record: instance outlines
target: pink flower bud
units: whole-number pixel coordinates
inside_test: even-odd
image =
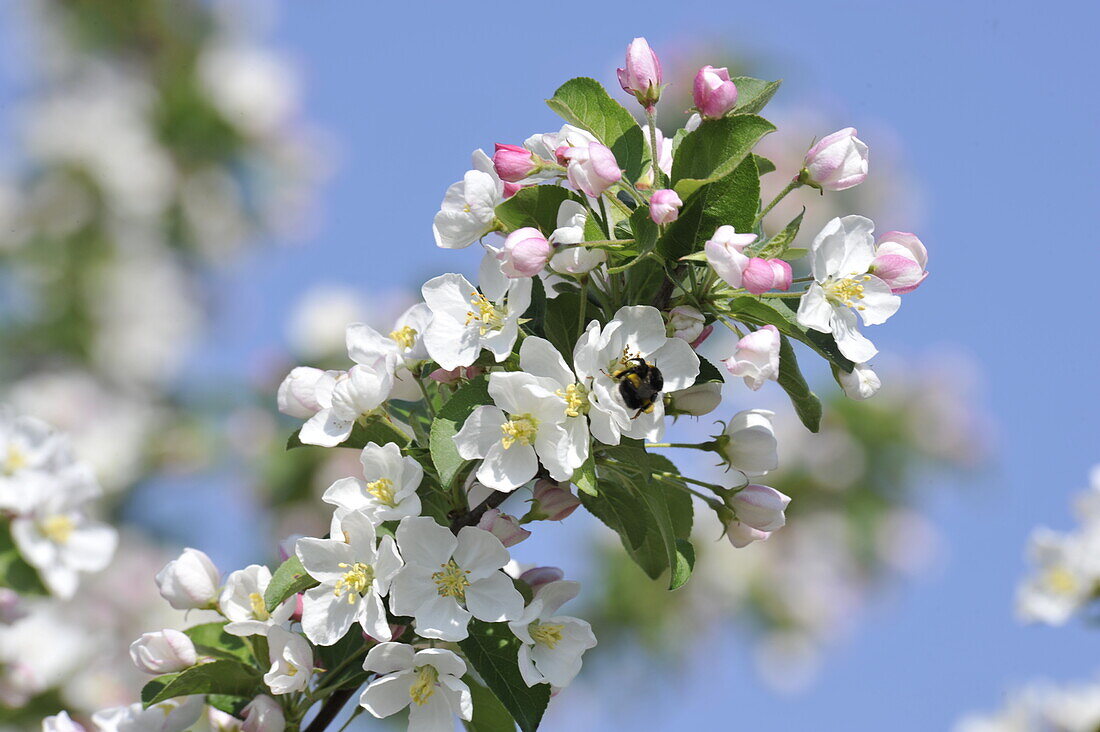
[[[692,343],[701,336],[705,326],[705,319],[702,313],[695,308],[690,306],[681,305],[673,308],[669,311],[669,326],[672,331],[672,336]]]
[[[478,528],[488,531],[498,538],[505,547],[509,547],[521,542],[530,536],[531,532],[522,528],[515,517],[503,513],[498,509],[494,508],[485,512],[477,524]]]
[[[735,85],[730,79],[727,67],[717,68],[708,65],[701,68],[694,79],[693,96],[696,108],[704,118],[721,118],[736,105],[738,97],[738,91]]]
[[[830,134],[818,141],[806,154],[800,180],[811,186],[833,191],[838,191],[853,187],[863,182],[868,174],[868,146],[856,137],[856,129],[849,127]]]
[[[579,500],[569,489],[567,484],[563,486],[555,481],[541,479],[536,482],[534,489],[534,498],[537,503],[537,508],[547,516],[545,520],[558,521],[563,520],[573,513],[580,504]]]
[[[502,271],[510,278],[520,278],[531,277],[538,274],[548,262],[553,252],[553,247],[549,242],[536,228],[525,227],[510,233],[496,257],[502,262]]]
[[[914,233],[891,231],[880,235],[876,245],[876,255],[871,266],[871,272],[885,282],[891,289],[894,294],[903,294],[915,290],[927,276],[927,251],[920,239]]]
[[[597,142],[591,142],[585,147],[571,147],[565,151],[564,156],[568,162],[567,175],[569,182],[576,188],[591,197],[597,197],[621,179],[622,172],[611,150],[606,146]]]
[[[512,197],[516,193],[524,187],[523,185],[505,181],[503,184],[503,195],[505,199]]]
[[[772,259],[752,258],[747,263],[742,272],[742,286],[751,293],[758,295],[769,291],[773,289],[788,290],[791,284],[792,272],[790,265],[786,261],[779,259]]]
[[[429,378],[438,383],[452,385],[457,383],[464,379],[472,379],[481,374],[483,370],[479,367],[472,366],[468,367],[457,367],[451,370],[437,369],[429,374]]]
[[[628,46],[626,54],[625,67],[617,69],[618,80],[624,90],[634,95],[643,106],[650,110],[659,100],[662,82],[661,66],[657,56],[650,48],[645,38],[635,38]]]
[[[16,592],[8,588],[0,588],[0,624],[6,625],[10,625],[23,618],[28,614],[28,610],[22,597]]]
[[[735,513],[740,522],[763,532],[772,532],[785,525],[785,510],[790,501],[789,497],[771,487],[754,484],[750,484],[735,493],[729,500],[729,506]]]
[[[537,567],[527,570],[520,574],[519,579],[529,585],[533,591],[537,592],[537,590],[543,586],[552,582],[559,581],[564,578],[564,573],[560,568],[545,566],[543,567]]]
[[[728,523],[726,537],[734,548],[743,548],[756,541],[765,540],[770,536],[770,532],[762,531],[753,528],[736,520]]]
[[[298,593],[295,597],[295,608],[290,619],[293,622],[300,622],[302,618],[304,610],[304,602],[302,593]]]
[[[777,380],[779,372],[779,353],[781,342],[780,333],[774,325],[766,325],[738,340],[734,355],[723,361],[727,369],[734,376],[743,377],[746,385],[753,390],[757,390],[768,380]]]
[[[140,670],[152,674],[172,673],[194,666],[197,662],[197,654],[194,644],[188,636],[178,630],[166,629],[161,631],[144,634],[130,645],[129,652],[134,665]]]
[[[538,168],[538,162],[535,156],[528,150],[522,147],[514,145],[496,143],[495,152],[492,159],[495,171],[502,180],[507,182],[516,183],[527,177]]]
[[[676,192],[670,189],[664,189],[653,192],[650,203],[650,217],[655,223],[662,225],[674,222],[678,217],[680,208],[684,204]]]

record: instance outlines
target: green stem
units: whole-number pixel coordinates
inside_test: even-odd
[[[697,449],[707,451],[711,449],[711,443],[646,443],[645,448],[686,448]]]
[[[803,184],[796,178],[789,183],[756,217],[753,222],[753,228],[789,193]]]
[[[662,188],[663,172],[660,168],[659,163],[660,156],[658,146],[657,137],[656,114],[655,110],[647,107],[646,114],[649,130],[649,141],[651,150],[653,177],[653,189],[657,190]]]
[[[682,481],[696,482],[683,476],[679,476],[669,473],[653,473],[652,477],[672,487],[675,487],[706,502],[711,505],[722,505],[721,502],[710,496],[695,490],[686,485]],[[708,483],[703,485],[711,487]]]
[[[724,318],[719,317],[720,322],[733,332],[739,339],[744,337],[744,333],[736,325],[729,321]]]
[[[764,293],[759,297],[772,298],[785,298],[790,299],[803,297],[802,296],[806,291],[797,291],[799,292],[776,293]]]
[[[433,420],[434,420],[437,415],[435,408],[430,395],[427,389],[427,386],[420,376],[415,377],[419,388],[424,397],[425,403],[428,411]]]
[[[585,328],[586,308],[587,306],[590,277],[586,274],[582,278],[580,298],[580,302],[577,333],[580,334],[584,332]]]

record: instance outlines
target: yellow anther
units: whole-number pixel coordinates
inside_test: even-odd
[[[529,415],[524,415],[512,419],[502,425],[501,430],[503,435],[501,443],[505,449],[509,449],[517,442],[523,445],[531,445],[537,434],[538,420]]]
[[[420,706],[426,703],[434,693],[438,679],[438,672],[431,664],[415,668],[416,679],[409,689],[409,692],[412,702]]]
[[[40,524],[40,532],[51,541],[57,544],[63,544],[67,543],[75,527],[74,521],[70,516],[62,514],[57,514],[45,518]]]
[[[285,675],[293,677],[298,673],[298,668],[295,664],[288,663],[286,668]]]
[[[1079,582],[1077,577],[1069,570],[1062,566],[1057,566],[1047,571],[1044,577],[1045,583],[1054,593],[1065,595],[1071,595],[1076,593],[1079,587]]]
[[[366,484],[366,491],[375,498],[378,502],[383,504],[392,508],[396,506],[394,485],[393,481],[387,478],[381,478]]]
[[[268,620],[270,616],[266,609],[265,601],[262,595],[258,593],[249,593],[249,598],[252,614],[258,620]]]
[[[389,337],[399,345],[402,349],[411,349],[415,344],[415,339],[419,332],[407,325],[390,332]]]
[[[338,598],[347,593],[349,604],[354,604],[358,598],[367,590],[374,578],[374,568],[359,561],[353,564],[343,563],[338,564],[338,568],[346,570],[344,576],[334,584],[334,593]]]
[[[833,300],[848,307],[856,307],[859,311],[866,308],[855,304],[864,298],[864,287],[861,283],[871,278],[868,274],[861,277],[839,279],[829,283],[826,287],[828,297]]]
[[[17,447],[12,445],[8,447],[7,456],[3,464],[2,469],[4,474],[10,476],[27,466],[27,460],[26,455]]]
[[[471,295],[469,300],[473,309],[467,312],[466,324],[468,325],[472,322],[478,322],[480,334],[484,335],[491,330],[499,330],[503,324],[503,316],[500,310],[482,294],[475,291]]]
[[[441,571],[433,573],[431,576],[437,586],[438,594],[443,597],[450,597],[464,601],[465,597],[465,589],[471,584],[467,576],[469,572],[460,568],[452,558],[445,564],[441,565]]]
[[[529,632],[532,638],[539,644],[544,645],[553,650],[562,639],[562,631],[564,626],[560,624],[545,624],[535,621],[530,624],[529,628]]]
[[[571,384],[563,390],[558,390],[554,393],[566,401],[565,415],[569,417],[578,417],[587,413],[589,408],[589,403],[587,397],[588,391],[582,384]]]

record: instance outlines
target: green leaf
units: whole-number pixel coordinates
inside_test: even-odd
[[[470,721],[465,722],[466,729],[472,732],[515,732],[515,722],[509,712],[491,691],[468,674],[461,679],[470,689],[473,705],[473,715]]]
[[[790,245],[797,236],[806,209],[803,205],[802,211],[793,219],[789,222],[785,228],[770,239],[759,244],[747,248],[746,255],[751,257],[755,256],[768,259],[775,258],[784,258]]]
[[[738,89],[738,101],[733,111],[733,115],[752,114],[758,114],[772,98],[781,85],[782,80],[768,82],[750,77],[734,77],[730,79]]]
[[[633,117],[622,105],[610,97],[602,85],[594,79],[579,76],[563,84],[547,102],[551,109],[568,122],[589,131],[602,143],[611,149],[619,165],[624,168],[627,179],[632,182],[637,180],[642,173],[645,144],[643,132]]]
[[[201,654],[250,663],[254,662],[254,655],[246,642],[240,637],[228,634],[224,630],[226,622],[212,622],[190,627],[183,631],[193,642]],[[268,659],[261,659],[265,664]]]
[[[582,492],[592,496],[598,495],[597,478],[595,470],[595,459],[593,451],[591,449],[587,458],[580,468],[575,471],[572,480],[573,484]]]
[[[809,431],[815,433],[819,431],[822,414],[822,406],[818,397],[811,391],[800,370],[795,352],[789,340],[785,335],[781,335],[780,356],[778,382],[788,395],[799,418]]]
[[[700,367],[700,371],[695,383],[697,384],[709,382],[725,383],[725,378],[723,372],[706,358],[699,356]]]
[[[846,372],[850,372],[855,365],[841,354],[832,335],[805,328],[797,322],[795,313],[780,298],[770,298],[765,300],[749,295],[745,295],[731,299],[728,306],[733,317],[744,322],[760,325],[774,324],[781,333],[806,344],[828,360]]]
[[[234,696],[250,697],[264,689],[258,671],[235,661],[225,660],[216,660],[211,662],[190,667],[178,673],[160,676],[147,683],[142,690],[142,700],[145,707],[176,697],[197,694],[216,694]]]
[[[290,557],[279,566],[273,576],[265,592],[264,598],[267,611],[271,612],[289,597],[318,585],[319,583],[310,576],[305,570],[297,556]]]
[[[206,698],[207,705],[232,715],[241,719],[243,709],[252,699],[248,697],[217,694],[209,694]]]
[[[672,173],[674,189],[685,201],[701,187],[725,177],[734,171],[750,154],[753,148],[762,137],[776,129],[774,125],[762,118],[751,115],[739,115],[720,119],[705,121],[685,138],[674,161]]]
[[[550,688],[548,684],[539,684],[529,688],[520,675],[518,664],[518,654],[520,643],[505,623],[488,623],[475,619],[470,622],[468,638],[459,642],[459,646],[478,674],[524,732],[532,732],[537,729],[550,698]]]
[[[754,153],[752,156],[756,163],[759,175],[762,176],[776,170],[776,165],[769,159]]]
[[[547,299],[543,282],[540,277],[532,277],[531,304],[523,315],[521,322],[528,321],[522,326],[526,333],[540,336],[544,335]]]
[[[482,376],[468,382],[458,389],[444,405],[432,423],[429,441],[431,455],[441,484],[444,488],[448,488],[466,461],[459,455],[454,442],[454,437],[477,406],[491,403],[487,388],[487,378]]]
[[[561,203],[566,200],[573,199],[573,195],[566,189],[558,186],[546,185],[537,185],[522,188],[509,198],[497,206],[495,210],[496,216],[504,225],[509,232],[525,227],[532,227],[541,231],[545,236],[549,236],[557,227],[557,216]]]
[[[674,590],[686,584],[692,573],[695,562],[695,554],[694,547],[688,539],[676,538],[676,555],[670,579],[670,590]]]
[[[720,225],[731,224],[740,232],[750,232],[759,207],[760,195],[760,183],[754,160],[750,158],[741,163],[733,173],[702,187],[686,202],[678,218],[658,241],[657,250],[667,258],[676,259],[702,249],[702,244],[713,235]]]
[[[582,299],[581,293],[563,293],[554,299],[552,307],[547,308],[544,331],[546,339],[559,351],[568,365],[573,359],[573,349],[580,334],[579,328],[587,325],[597,314],[597,307],[586,307],[584,321],[582,325],[580,311]]]
[[[7,587],[23,595],[44,595],[49,594],[47,589],[41,580],[36,570],[23,559],[11,536],[10,529],[10,522],[4,520],[0,525],[0,587]]]
[[[344,448],[362,449],[369,443],[384,445],[391,442],[403,447],[409,443],[410,437],[385,417],[381,415],[372,415],[362,422],[356,422],[348,439],[339,445]],[[287,445],[288,450],[308,445],[301,442],[299,436],[301,430],[297,430],[289,439]]]

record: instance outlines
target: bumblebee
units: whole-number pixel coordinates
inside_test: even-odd
[[[611,373],[610,377],[618,382],[620,394],[627,407],[637,410],[633,418],[637,418],[642,413],[651,413],[664,384],[663,376],[658,368],[640,357],[632,357],[624,360],[621,368]]]

